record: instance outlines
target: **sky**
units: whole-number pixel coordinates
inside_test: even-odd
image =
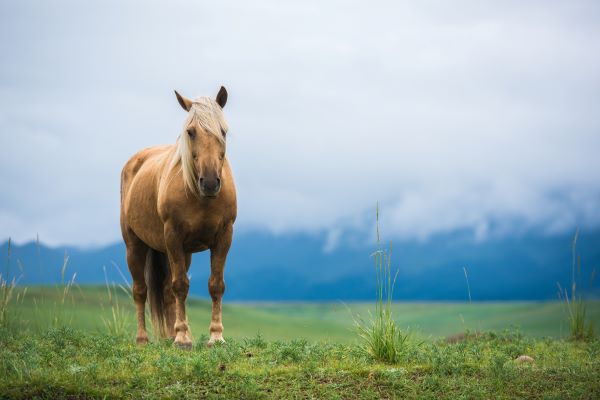
[[[119,241],[119,172],[129,157],[143,147],[175,142],[185,118],[172,90],[190,97],[215,95],[222,84],[228,88],[229,99],[224,111],[230,127],[227,150],[238,190],[238,230],[326,234],[328,249],[353,232],[372,232],[378,202],[385,231],[392,238],[423,241],[438,234],[467,231],[476,239],[533,232],[547,235],[600,227],[600,3],[596,1],[414,1],[255,1],[0,1],[0,238],[25,242],[36,238],[50,245],[97,246]]]

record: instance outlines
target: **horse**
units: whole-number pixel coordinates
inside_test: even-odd
[[[179,104],[188,113],[181,132],[175,144],[152,147],[141,150],[128,160],[121,172],[121,192],[120,225],[126,248],[126,260],[133,280],[132,295],[136,307],[137,327],[136,343],[143,345],[149,342],[145,321],[145,304],[147,299],[154,330],[160,338],[171,338],[175,346],[188,350],[192,348],[191,331],[187,321],[185,303],[189,288],[188,272],[193,253],[210,250],[210,273],[208,288],[212,301],[212,314],[209,330],[208,347],[223,341],[222,298],[225,289],[224,269],[233,234],[233,226],[237,213],[236,191],[230,166],[226,156],[226,138],[228,127],[223,111],[228,95],[225,88],[221,87],[215,99],[200,97],[192,100],[174,91]]]

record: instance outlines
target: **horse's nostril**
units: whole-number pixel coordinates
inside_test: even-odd
[[[200,177],[199,179],[199,183],[202,190],[206,193],[215,193],[219,191],[221,186],[221,179],[218,177],[210,176],[205,179],[204,177]]]

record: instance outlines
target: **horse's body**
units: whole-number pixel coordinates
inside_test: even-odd
[[[147,148],[134,155],[123,168],[121,179],[121,228],[127,251],[127,262],[133,278],[133,295],[136,306],[138,326],[137,342],[142,344],[148,341],[145,325],[145,302],[148,295],[153,322],[161,336],[172,336],[177,346],[191,348],[191,339],[185,312],[185,301],[189,287],[188,271],[192,253],[211,249],[211,273],[208,284],[213,303],[209,345],[222,340],[221,301],[224,290],[223,274],[226,257],[232,240],[233,226],[236,216],[236,193],[231,171],[225,155],[225,136],[227,128],[221,109],[225,105],[227,94],[223,87],[215,100],[201,98],[193,101],[176,94],[180,103],[189,113],[183,131],[175,145]]]

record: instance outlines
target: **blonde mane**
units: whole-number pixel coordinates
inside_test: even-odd
[[[221,108],[214,100],[208,97],[201,97],[194,100],[188,114],[183,126],[182,132],[177,140],[176,146],[176,150],[171,161],[171,168],[175,168],[179,165],[182,173],[185,187],[198,196],[200,192],[199,184],[192,153],[192,140],[187,133],[187,129],[191,124],[196,123],[204,130],[218,138],[221,142],[225,141],[224,133],[228,131],[228,126]]]

